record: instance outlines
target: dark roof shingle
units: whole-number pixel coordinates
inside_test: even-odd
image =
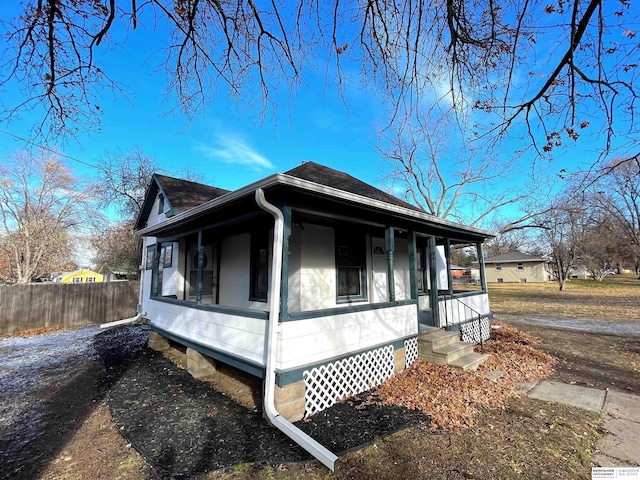
[[[177,211],[185,211],[200,205],[208,201],[230,192],[231,191],[203,184],[162,175],[156,174],[155,176],[171,207]]]
[[[301,165],[284,173],[291,176],[348,192],[413,210],[419,211],[423,210],[345,173],[313,162],[306,162]]]

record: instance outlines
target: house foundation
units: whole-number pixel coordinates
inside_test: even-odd
[[[297,421],[303,418],[305,414],[305,385],[304,381],[300,381],[286,385],[283,387],[275,386],[274,401],[276,410],[286,419],[291,422]]]
[[[169,350],[170,346],[169,340],[165,337],[156,332],[151,331],[149,334],[148,345],[151,349],[162,352]]]
[[[202,354],[196,350],[188,347],[186,351],[187,361],[187,369],[194,378],[202,380],[206,380],[216,375],[217,372],[215,360]]]
[[[398,374],[404,371],[406,367],[406,350],[403,346],[402,348],[398,348],[394,350],[394,373]]]

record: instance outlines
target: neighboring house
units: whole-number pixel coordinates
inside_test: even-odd
[[[92,283],[103,282],[104,278],[102,274],[86,269],[81,269],[71,272],[67,272],[59,274],[53,279],[54,282],[65,283]]]
[[[464,278],[465,268],[457,265],[451,264],[449,267],[452,277],[456,279]]]
[[[539,255],[531,255],[516,251],[492,257],[484,258],[486,281],[489,283],[525,283],[546,282],[551,281],[551,276],[545,267],[547,260],[543,257]]]
[[[569,270],[569,279],[578,279],[583,280],[587,279],[592,278],[592,276],[585,266],[572,266]]]
[[[174,341],[200,353],[264,379],[264,405],[274,403],[281,416],[292,421],[328,407],[340,398],[377,385],[418,358],[417,335],[428,328],[424,323],[461,330],[467,338],[488,338],[490,309],[482,270],[482,284],[474,291],[456,290],[446,253],[456,244],[475,245],[482,259],[482,242],[494,234],[434,217],[403,201],[346,174],[309,161],[285,173],[272,175],[232,192],[160,175],[153,175],[135,230],[145,240],[140,310],[154,332],[152,342]]]

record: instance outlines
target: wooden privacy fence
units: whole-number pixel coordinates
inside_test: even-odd
[[[122,281],[118,282],[67,284],[39,284],[20,286],[0,286],[0,334],[8,334],[28,329],[46,327],[75,327],[84,325],[104,323],[134,316],[138,300],[139,282]]]

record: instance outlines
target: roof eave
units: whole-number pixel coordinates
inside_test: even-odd
[[[177,223],[202,214],[210,210],[221,206],[250,194],[259,188],[265,189],[278,185],[283,185],[314,193],[319,193],[326,196],[380,210],[404,217],[441,226],[446,228],[459,230],[485,238],[494,238],[497,233],[456,223],[425,213],[338,189],[288,175],[278,173],[226,194],[177,215],[156,225],[137,230],[135,233],[141,236],[151,235],[155,232],[160,231]]]

